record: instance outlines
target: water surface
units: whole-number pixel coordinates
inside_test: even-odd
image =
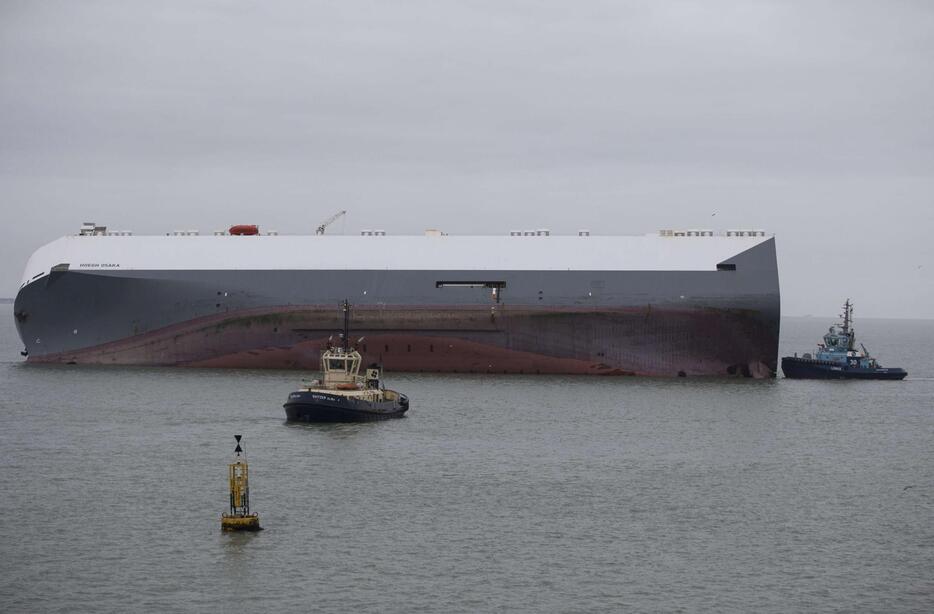
[[[934,364],[928,351],[934,322],[857,321],[861,337],[886,365],[907,367],[911,374],[905,382],[827,382],[519,376],[390,374],[390,384],[414,399],[407,419],[360,425],[294,426],[285,423],[281,405],[301,374],[290,372],[25,365],[9,305],[0,306],[0,480],[5,520],[0,526],[0,611],[246,611],[699,611],[825,611],[924,612],[934,610]],[[227,506],[226,473],[236,434],[243,434],[251,468],[252,503],[267,531],[248,535],[221,534],[218,519]],[[810,350],[829,323],[816,318],[783,321],[783,352]]]

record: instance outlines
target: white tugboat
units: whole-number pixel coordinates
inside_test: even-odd
[[[341,305],[344,318],[344,327],[340,347],[327,347],[321,356],[322,377],[310,382],[299,390],[291,393],[284,405],[288,421],[305,422],[348,422],[371,421],[403,417],[410,404],[406,395],[383,387],[381,379],[381,366],[373,364],[367,367],[364,375],[360,375],[362,356],[350,345],[349,332],[351,306],[347,300]]]

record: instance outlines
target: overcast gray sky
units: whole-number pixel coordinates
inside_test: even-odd
[[[0,201],[7,229],[0,248],[0,296],[14,296],[25,261],[34,249],[90,220],[148,235],[185,227],[209,231],[236,223],[253,223],[285,233],[307,233],[332,212],[346,208],[350,214],[332,232],[379,228],[402,235],[437,226],[453,234],[501,234],[515,228],[547,227],[564,234],[585,227],[604,234],[639,234],[669,227],[762,228],[777,235],[784,313],[834,315],[847,295],[857,304],[857,317],[934,317],[934,1],[846,1],[475,1],[331,2],[109,1],[55,2],[0,0]]]

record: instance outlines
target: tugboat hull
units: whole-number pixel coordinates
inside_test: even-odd
[[[900,368],[881,368],[851,367],[828,361],[790,357],[783,357],[781,365],[785,377],[791,379],[850,379],[873,380],[902,380],[907,376],[907,372]]]
[[[399,395],[399,399],[380,402],[374,402],[316,391],[301,391],[291,393],[284,407],[288,422],[328,423],[365,422],[383,420],[403,417],[409,406],[408,398],[404,395]]]

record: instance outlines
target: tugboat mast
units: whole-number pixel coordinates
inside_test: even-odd
[[[844,310],[843,334],[849,334],[850,330],[851,321],[852,315],[852,305],[849,298],[845,301]]]
[[[342,346],[345,351],[350,351],[350,346],[349,331],[351,306],[346,298],[341,305],[344,317],[343,328],[343,341]]]

